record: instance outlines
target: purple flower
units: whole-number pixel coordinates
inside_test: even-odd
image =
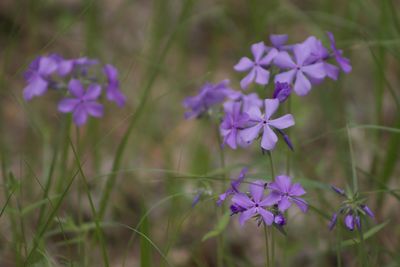
[[[217,84],[206,83],[200,90],[199,94],[193,97],[188,97],[183,101],[183,105],[185,108],[190,110],[185,113],[185,118],[187,119],[192,118],[196,118],[207,112],[209,108],[215,105],[223,102],[225,98],[231,96],[234,91],[229,87],[229,80],[225,80]]]
[[[233,107],[231,112],[226,112],[225,116],[220,126],[220,132],[224,139],[223,143],[229,145],[233,149],[237,149],[237,143],[241,141],[238,140],[239,136],[239,131],[245,127],[250,117],[245,113],[241,112],[241,102],[232,102]]]
[[[268,187],[271,191],[271,192],[268,198],[270,201],[274,201],[278,203],[278,208],[282,213],[289,208],[293,203],[297,205],[300,210],[307,213],[308,207],[307,202],[299,197],[306,193],[302,186],[298,183],[291,184],[291,177],[283,175],[280,175],[275,178],[275,182],[269,184]]]
[[[103,106],[96,102],[101,93],[101,88],[98,84],[93,84],[89,85],[88,89],[85,91],[83,86],[79,80],[73,79],[68,83],[69,92],[76,98],[66,98],[60,101],[58,105],[58,111],[65,113],[73,112],[73,119],[76,125],[80,126],[86,123],[89,114],[94,117],[103,117]]]
[[[242,169],[237,179],[233,180],[230,185],[230,186],[223,194],[219,195],[219,198],[217,202],[217,205],[220,206],[227,197],[236,193],[240,193],[239,192],[238,188],[245,178],[246,172],[247,174],[248,169],[246,167]]]
[[[119,82],[118,77],[118,72],[116,68],[112,65],[108,64],[104,66],[103,70],[107,78],[108,82],[106,93],[107,98],[109,101],[113,101],[120,107],[124,106],[126,101],[126,97],[124,96],[120,90]]]
[[[338,194],[342,196],[346,196],[345,192],[344,190],[333,185],[331,185],[331,189],[337,193]]]
[[[250,185],[250,193],[251,199],[246,194],[240,193],[235,194],[232,198],[232,202],[239,207],[246,209],[240,214],[239,221],[240,225],[242,225],[248,220],[252,217],[260,215],[262,219],[266,225],[271,225],[274,221],[274,214],[264,208],[275,204],[274,202],[267,198],[264,198],[264,182],[260,181],[256,181]]]
[[[333,213],[332,217],[329,223],[329,227],[328,225],[330,231],[334,228],[337,222],[337,213]]]
[[[275,58],[273,63],[282,69],[290,69],[287,71],[279,74],[275,76],[275,82],[285,82],[291,84],[295,78],[294,86],[294,90],[298,95],[303,96],[307,94],[311,89],[311,83],[309,78],[317,80],[324,78],[325,72],[323,64],[319,62],[318,63],[308,64],[307,61],[311,55],[311,50],[309,46],[305,44],[298,44],[293,46],[293,51],[295,59],[295,63],[287,52],[285,51],[280,52]]]
[[[241,213],[242,212],[246,210],[246,209],[239,206],[235,204],[232,204],[230,207],[231,212],[231,216],[235,214]]]
[[[52,57],[48,56],[41,56],[34,60],[30,65],[27,71],[24,76],[28,83],[28,85],[24,88],[23,95],[25,100],[28,101],[32,99],[33,97],[43,95],[47,90],[49,85],[50,79],[50,75],[54,73],[57,69],[57,62]]]
[[[268,70],[264,69],[269,66],[273,59],[277,54],[279,52],[275,49],[271,49],[264,57],[266,50],[265,45],[262,41],[251,46],[251,50],[255,61],[253,61],[247,57],[240,58],[240,60],[234,67],[235,70],[241,72],[249,71],[248,75],[243,78],[240,83],[241,84],[241,88],[246,89],[249,85],[254,79],[257,84],[264,85],[268,84],[270,74]]]
[[[253,125],[250,127],[242,130],[240,134],[242,139],[246,142],[251,142],[258,137],[261,130],[263,132],[261,142],[261,147],[266,150],[272,150],[275,146],[277,142],[278,138],[272,129],[273,128],[280,129],[284,129],[294,125],[295,123],[292,114],[287,114],[283,116],[276,119],[270,119],[271,117],[276,111],[279,105],[279,99],[267,99],[264,101],[265,109],[265,114],[262,114],[258,107],[254,107],[250,108],[247,112]]]
[[[327,32],[328,37],[330,42],[331,47],[334,56],[341,69],[346,73],[347,73],[351,72],[352,68],[350,61],[348,58],[343,57],[343,51],[336,48],[336,43],[333,35],[331,32]]]
[[[293,47],[293,45],[286,45],[286,44],[288,40],[288,35],[286,34],[271,34],[269,37],[271,43],[273,47],[274,49],[275,47],[278,51],[282,51],[286,50],[287,51],[292,49]],[[271,50],[273,48],[266,46],[266,48],[267,52]]]
[[[290,84],[286,83],[275,82],[275,89],[272,97],[278,99],[280,103],[284,102],[289,96],[291,93],[291,88]]]
[[[359,216],[354,216],[354,215],[350,213],[346,215],[344,220],[345,224],[346,227],[351,231],[353,231],[356,225],[359,229],[361,228],[361,224]]]

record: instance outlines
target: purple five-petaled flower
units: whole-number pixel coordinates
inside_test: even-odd
[[[278,139],[272,128],[275,128],[281,130],[292,126],[295,124],[293,116],[291,114],[287,114],[283,116],[276,119],[271,119],[271,116],[275,113],[278,108],[279,104],[279,99],[267,99],[264,101],[265,109],[265,114],[262,114],[258,107],[254,107],[250,108],[247,112],[250,118],[249,120],[253,125],[246,129],[242,130],[240,134],[242,139],[246,142],[251,142],[256,139],[261,131],[263,132],[261,140],[261,147],[265,150],[270,150],[274,149]]]
[[[264,186],[265,182],[260,181],[256,181],[250,185],[249,190],[250,188],[250,197],[243,193],[239,193],[235,194],[232,198],[232,202],[237,206],[245,210],[240,214],[239,221],[240,225],[243,225],[246,221],[255,216],[260,216],[266,225],[271,225],[274,221],[274,217],[273,213],[265,209],[265,207],[271,206],[275,204],[270,198],[264,196]]]
[[[292,203],[296,204],[299,209],[303,212],[307,212],[308,208],[307,202],[299,197],[306,193],[302,186],[298,183],[291,184],[292,178],[288,176],[284,175],[280,175],[276,177],[274,182],[268,184],[268,188],[271,192],[268,198],[271,202],[275,202],[278,204],[278,208],[282,213],[289,208],[292,204]]]
[[[217,204],[219,207],[226,199],[226,198],[236,193],[239,193],[239,189],[238,188],[245,178],[245,177],[248,170],[246,167],[242,169],[237,179],[233,180],[232,181],[229,188],[224,192],[225,193],[220,194],[218,199]]]
[[[273,63],[282,69],[288,69],[288,71],[283,72],[275,76],[275,82],[285,82],[291,84],[295,79],[293,88],[297,95],[303,96],[307,94],[311,89],[311,83],[309,79],[310,78],[314,80],[321,80],[326,76],[325,71],[323,63],[319,62],[309,64],[307,61],[311,55],[312,50],[310,48],[307,44],[298,44],[293,46],[293,51],[295,60],[294,62],[288,52],[282,50],[275,58]]]
[[[109,101],[113,101],[120,107],[124,106],[126,101],[126,97],[124,96],[120,90],[119,82],[118,77],[118,72],[116,68],[112,65],[108,64],[104,66],[103,70],[107,78],[108,82],[106,93],[107,98]]]
[[[71,79],[68,85],[69,92],[71,93],[74,98],[66,98],[60,101],[58,105],[58,111],[65,113],[73,112],[73,119],[76,125],[80,126],[86,123],[88,116],[90,115],[94,117],[102,117],[104,112],[102,105],[96,102],[101,93],[101,87],[96,84],[90,84],[86,92],[80,81],[75,79]]]
[[[257,84],[264,85],[268,84],[270,72],[264,68],[268,67],[274,58],[279,52],[274,48],[269,50],[266,55],[264,55],[266,51],[265,45],[262,41],[251,46],[251,50],[254,58],[254,61],[246,57],[241,58],[240,60],[234,67],[235,71],[244,72],[249,71],[249,73],[242,79],[240,83],[242,89],[246,89],[254,80]]]
[[[30,65],[25,75],[25,79],[27,80],[28,84],[24,89],[23,94],[25,100],[28,101],[32,99],[33,97],[43,95],[47,91],[50,81],[50,75],[54,73],[57,70],[58,66],[56,61],[53,57],[49,56],[40,56],[33,61]]]

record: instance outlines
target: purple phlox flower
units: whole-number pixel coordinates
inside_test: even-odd
[[[69,91],[75,98],[66,98],[60,101],[58,105],[58,111],[65,113],[73,112],[73,119],[76,125],[80,126],[86,123],[89,114],[94,117],[102,117],[104,112],[102,105],[96,102],[101,93],[101,87],[96,84],[90,84],[86,92],[80,81],[75,79],[71,79],[68,85]]]
[[[258,107],[251,107],[247,112],[250,118],[250,122],[254,124],[240,132],[241,138],[246,142],[251,142],[256,139],[261,131],[263,132],[261,142],[261,147],[265,150],[272,150],[275,146],[277,142],[278,138],[272,129],[272,128],[279,129],[284,129],[294,125],[295,123],[292,114],[287,114],[283,116],[276,119],[271,119],[271,117],[276,111],[279,105],[279,99],[267,99],[264,101],[265,109],[265,114],[262,114]]]
[[[360,206],[361,208],[369,217],[374,218],[375,218],[375,216],[371,209],[367,206],[367,205],[363,204]]]
[[[288,35],[286,34],[271,34],[269,37],[269,39],[273,47],[274,49],[275,47],[278,51],[287,50],[291,50],[293,46],[291,45],[286,45],[286,44],[288,40]],[[273,48],[266,46],[266,50],[269,51]]]
[[[119,82],[118,77],[118,72],[116,68],[112,65],[108,64],[104,66],[103,70],[107,78],[108,82],[106,93],[107,98],[109,101],[113,101],[120,107],[124,106],[126,101],[126,97],[124,96],[120,90]]]
[[[336,66],[327,62],[326,60],[328,60],[330,56],[327,48],[325,48],[320,40],[313,36],[309,36],[303,43],[305,45],[309,47],[311,52],[309,57],[306,61],[307,64],[311,64],[319,62],[323,64],[325,75],[334,80],[337,80],[339,73],[339,68]],[[313,84],[317,84],[321,82],[324,78],[325,77],[320,78],[316,78],[310,77],[310,79]]]
[[[294,62],[288,52],[284,51],[281,52],[275,57],[274,62],[275,65],[282,69],[290,69],[275,76],[275,82],[285,82],[291,84],[295,80],[293,88],[297,95],[303,96],[307,94],[311,89],[311,83],[309,79],[316,80],[322,80],[325,76],[325,71],[323,63],[319,62],[310,64],[307,63],[307,61],[311,55],[311,50],[308,44],[297,44],[293,46],[293,51],[295,60]]]
[[[329,223],[329,227],[328,225],[330,231],[334,228],[337,222],[337,217],[338,217],[337,213],[333,213],[332,217]]]
[[[338,194],[342,196],[346,196],[345,192],[344,190],[333,185],[331,185],[331,189],[337,193]]]
[[[239,189],[238,188],[245,178],[245,177],[248,170],[246,167],[242,169],[237,179],[233,180],[232,181],[229,188],[222,194],[219,195],[219,198],[217,202],[217,205],[220,206],[227,197],[236,193],[239,193]]]
[[[57,62],[52,57],[48,56],[40,56],[33,61],[30,65],[24,76],[27,81],[28,85],[24,88],[23,95],[25,100],[28,101],[32,99],[33,97],[43,95],[47,90],[49,85],[50,79],[50,75],[54,73],[57,69]]]
[[[272,49],[265,55],[266,50],[265,45],[262,41],[251,46],[251,50],[254,58],[254,61],[253,61],[247,57],[242,57],[238,63],[234,67],[235,71],[244,72],[249,71],[248,75],[243,78],[240,83],[242,89],[246,89],[254,80],[256,84],[264,85],[268,84],[270,73],[264,68],[268,67],[274,58],[278,53],[277,49]]]
[[[276,82],[275,85],[275,89],[273,94],[273,98],[277,98],[281,104],[283,102],[290,96],[292,90],[290,84],[286,83]]]
[[[50,57],[56,61],[57,65],[57,72],[59,76],[64,77],[71,73],[74,67],[74,64],[75,60],[73,59],[66,59],[61,56],[61,55],[55,53],[50,55]]]
[[[284,216],[280,213],[279,214],[275,216],[274,221],[274,223],[280,226],[282,226],[286,225],[286,220]]]
[[[335,59],[339,65],[343,72],[347,73],[351,72],[352,68],[350,61],[348,58],[343,57],[343,51],[336,48],[336,43],[333,35],[331,32],[327,32],[328,37],[330,42],[331,48],[333,52]]]
[[[183,101],[183,105],[185,108],[190,110],[185,113],[185,118],[188,119],[192,118],[196,118],[200,116],[206,112],[214,105],[219,104],[223,102],[225,98],[233,94],[231,88],[229,88],[229,80],[225,80],[217,84],[206,83],[206,84],[202,86],[198,95],[192,97],[188,97]]]
[[[293,203],[297,205],[299,209],[303,212],[307,212],[308,208],[307,202],[299,197],[306,193],[302,186],[298,183],[291,184],[292,178],[288,176],[284,175],[280,175],[276,177],[274,182],[269,184],[268,188],[272,191],[268,197],[269,201],[274,201],[278,203],[278,208],[282,213],[289,208]]]
[[[241,102],[233,102],[232,112],[226,112],[225,116],[220,126],[220,132],[224,139],[222,144],[228,144],[232,149],[236,149],[238,140],[240,144],[239,135],[239,131],[245,127],[249,119],[248,113],[241,113]]]
[[[264,182],[260,181],[256,181],[250,185],[250,197],[243,193],[238,193],[233,196],[232,199],[233,204],[245,209],[240,215],[239,220],[240,225],[243,225],[246,221],[255,216],[260,216],[266,225],[271,225],[274,221],[274,217],[273,213],[264,208],[270,206],[276,203],[270,201],[270,199],[264,197]]]

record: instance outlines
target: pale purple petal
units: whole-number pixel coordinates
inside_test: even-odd
[[[252,69],[251,70],[248,75],[247,75],[241,80],[240,84],[242,89],[247,89],[247,88],[254,79],[256,74],[256,72],[254,68]]]
[[[267,54],[267,55],[262,58],[258,63],[263,66],[265,66],[270,65],[270,64],[279,53],[277,49],[274,48],[270,50]]]
[[[280,192],[285,193],[289,193],[289,192],[291,185],[291,179],[289,176],[283,175],[278,175],[275,179],[275,183],[272,183],[271,186],[274,184],[276,185]],[[272,189],[276,190],[275,188]]]
[[[308,205],[306,201],[300,198],[298,198],[292,197],[291,199],[297,206],[301,211],[305,213],[308,209]]]
[[[57,63],[53,58],[49,57],[40,57],[38,72],[40,75],[47,76],[51,74],[55,71],[57,70]]]
[[[65,113],[72,112],[75,108],[80,102],[80,100],[78,99],[67,98],[62,100],[61,100],[58,105],[58,110],[63,113]]]
[[[38,75],[31,77],[30,78],[28,85],[24,88],[23,95],[25,100],[27,101],[31,100],[34,96],[39,96],[45,93],[47,89],[49,83]]]
[[[78,105],[75,109],[73,113],[73,119],[76,125],[79,126],[80,126],[86,123],[88,115],[86,110],[84,106],[82,105]]]
[[[80,81],[76,79],[71,79],[68,85],[69,90],[71,93],[73,95],[78,98],[82,98],[85,92],[84,88]]]
[[[278,209],[282,212],[283,212],[288,209],[291,205],[291,203],[288,199],[287,197],[282,197],[278,205]]]
[[[103,105],[100,104],[93,101],[89,102],[84,103],[85,108],[88,114],[89,114],[94,117],[102,117],[104,113],[104,110]]]
[[[264,182],[260,181],[256,181],[252,183],[251,183],[249,187],[250,193],[255,203],[259,203],[261,201],[264,191]]]
[[[235,194],[232,198],[232,203],[236,204],[241,207],[247,209],[253,206],[254,206],[254,202],[250,200],[250,199],[246,194],[240,193],[239,194]]]
[[[271,43],[272,43],[274,47],[279,47],[287,43],[288,39],[288,35],[286,34],[272,34],[269,36]]]
[[[296,67],[296,65],[290,56],[286,51],[280,51],[274,58],[274,64],[278,67],[282,69],[292,69]]]
[[[298,44],[293,47],[293,51],[296,61],[297,65],[302,66],[303,66],[304,61],[310,56],[310,48],[308,45],[304,44]]]
[[[375,216],[371,209],[366,205],[361,205],[361,207],[366,213],[369,217],[374,218]]]
[[[255,61],[255,62],[259,62],[262,56],[265,51],[265,44],[262,42],[258,42],[260,43],[256,43],[251,46],[251,50],[253,54]]]
[[[275,146],[278,140],[278,139],[276,135],[271,128],[267,125],[265,125],[264,128],[264,130],[261,142],[261,147],[266,150],[272,150]]]
[[[259,133],[261,130],[263,126],[261,123],[259,123],[254,126],[241,130],[239,134],[241,139],[246,142],[251,142],[258,137]]]
[[[345,224],[347,228],[351,231],[355,230],[354,229],[354,220],[353,215],[349,214],[345,216]]]
[[[113,101],[120,107],[124,106],[126,102],[126,97],[114,84],[110,84],[107,88],[106,96],[109,101]]]
[[[239,62],[234,66],[234,70],[241,72],[247,71],[248,70],[254,66],[254,64],[249,58],[245,57],[242,57]]]
[[[262,208],[258,208],[258,213],[262,216],[263,220],[266,225],[272,225],[272,224],[274,220],[274,216],[271,212],[266,210]]]
[[[95,100],[99,97],[101,93],[101,89],[100,85],[96,84],[90,84],[86,92],[82,98],[85,100]]]
[[[255,68],[256,73],[256,77],[255,81],[257,84],[264,85],[268,84],[270,74],[269,71],[266,70],[259,66]]]
[[[301,183],[296,183],[294,184],[290,187],[290,188],[289,192],[288,192],[290,196],[301,196],[307,193],[305,192],[304,188],[299,184]]]
[[[307,95],[311,88],[311,84],[310,82],[301,71],[298,71],[297,74],[295,83],[294,87],[294,91],[300,96],[302,96]]]
[[[259,203],[259,205],[263,207],[266,206],[271,206],[277,203],[281,200],[281,194],[280,194],[276,192],[271,192],[270,194]]]
[[[241,213],[240,217],[239,218],[239,223],[240,225],[244,225],[244,223],[256,214],[256,212],[255,208],[254,208],[247,210]]]
[[[246,112],[251,120],[259,122],[263,120],[261,111],[259,107],[255,106],[251,106]]]
[[[320,63],[317,63],[310,65],[302,67],[302,69],[300,69],[310,77],[314,79],[320,79],[324,78],[326,74],[325,70],[324,65],[321,61]]]
[[[334,65],[330,64],[326,62],[324,62],[324,67],[326,75],[330,78],[336,81],[338,79],[339,73],[340,72],[339,68]]]
[[[278,74],[275,77],[274,82],[286,83],[291,84],[297,72],[298,71],[294,69],[292,70]]]
[[[268,120],[269,120],[271,116],[275,113],[279,106],[279,100],[277,99],[266,99],[264,100],[265,112],[265,119]]]
[[[59,75],[63,77],[69,74],[72,70],[74,65],[74,61],[72,60],[61,60],[58,64],[58,66],[57,71]]]
[[[278,129],[284,129],[292,126],[295,124],[293,116],[291,114],[287,114],[283,116],[276,119],[270,120],[269,120],[268,124]]]
[[[118,72],[116,68],[113,65],[109,64],[108,64],[103,67],[103,70],[109,82],[113,82],[118,81]]]

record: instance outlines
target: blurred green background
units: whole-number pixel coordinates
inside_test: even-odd
[[[356,167],[361,191],[366,193],[368,205],[377,213],[376,222],[366,222],[365,231],[386,222],[365,241],[370,266],[400,266],[399,190],[400,109],[400,2],[388,0],[320,0],[316,1],[262,0],[199,1],[189,0],[58,0],[0,0],[0,134],[1,168],[0,266],[105,266],[104,253],[106,249],[110,266],[168,266],[165,257],[171,266],[217,266],[216,237],[202,242],[203,236],[217,225],[221,214],[215,206],[215,197],[223,188],[223,181],[238,174],[242,166],[249,166],[251,178],[264,178],[270,175],[266,159],[255,146],[234,151],[225,148],[225,169],[221,163],[215,125],[206,120],[184,121],[181,102],[186,97],[194,94],[205,81],[217,82],[228,77],[233,88],[238,89],[241,75],[234,72],[233,66],[241,56],[249,55],[250,44],[261,41],[268,42],[268,34],[287,33],[291,43],[304,41],[310,34],[319,37],[327,44],[326,31],[334,32],[338,45],[351,60],[354,71],[335,82],[329,80],[314,88],[306,98],[292,97],[292,112],[296,118],[296,125],[290,133],[295,145],[290,174],[303,183],[308,193],[307,200],[314,206],[307,215],[296,212],[289,214],[288,236],[276,235],[276,266],[338,266],[337,249],[341,240],[352,238],[354,233],[328,232],[328,216],[339,206],[339,198],[329,190],[329,183],[344,187],[350,183],[352,162]],[[122,89],[128,97],[128,105],[122,110],[108,104],[106,115],[100,120],[93,119],[77,133],[73,128],[67,130],[65,118],[56,111],[56,98],[49,93],[26,104],[22,98],[23,72],[36,55],[58,53],[67,58],[90,56],[115,65],[119,69]],[[234,217],[223,232],[224,245],[223,266],[263,266],[264,243],[261,230],[251,223],[241,228]],[[97,221],[86,195],[89,190],[96,209],[107,186],[105,181],[115,174],[116,181],[102,219]],[[342,266],[359,266],[357,245],[341,248]],[[277,172],[285,172],[287,148],[280,143],[274,156]],[[131,131],[126,140],[117,172],[111,172],[119,145],[129,127]],[[68,137],[78,146],[83,171],[76,174],[79,167]],[[354,147],[354,158],[349,152],[346,125],[370,125],[366,127],[354,127],[348,132]],[[192,208],[192,200],[198,192],[203,192],[200,202]],[[76,175],[69,190],[64,189]],[[96,232],[100,222],[102,233]],[[264,92],[264,98],[273,92]]]

